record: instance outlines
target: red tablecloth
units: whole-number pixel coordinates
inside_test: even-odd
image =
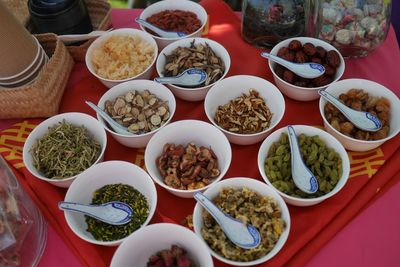
[[[288,242],[280,253],[265,266],[274,266],[286,263],[297,265],[305,262],[342,227],[356,215],[359,209],[363,207],[373,198],[374,194],[390,180],[397,181],[399,168],[395,163],[399,161],[400,154],[396,151],[400,143],[399,136],[380,148],[369,153],[350,153],[353,162],[351,178],[343,191],[333,198],[317,206],[307,208],[289,207],[293,220],[293,225]],[[251,74],[272,80],[265,61],[260,59],[258,50],[244,43],[240,37],[240,23],[234,14],[218,1],[202,1],[210,16],[210,26],[208,30],[208,37],[216,40],[226,47],[232,58],[232,67],[229,75],[242,74]],[[113,250],[89,245],[75,237],[65,224],[62,213],[56,210],[56,202],[64,197],[65,190],[55,188],[29,176],[19,164],[17,158],[10,158],[10,151],[2,146],[0,151],[15,167],[19,168],[26,178],[20,177],[33,194],[36,193],[37,200],[45,215],[83,264],[98,266],[109,263]],[[391,32],[388,40],[376,51],[366,58],[346,61],[346,71],[343,78],[358,77],[376,81],[390,88],[398,94],[400,78],[395,66],[400,60],[399,50]],[[82,111],[95,115],[83,104],[83,100],[97,101],[106,88],[93,78],[82,64],[77,64],[73,71],[70,82],[66,90],[60,112],[73,111]],[[278,128],[287,124],[300,124],[323,125],[318,110],[318,101],[300,102],[285,98],[287,109],[284,119]],[[246,176],[260,179],[256,166],[256,158],[259,144],[247,147],[233,146],[233,161],[227,177],[238,176]],[[158,203],[158,214],[166,215],[178,223],[193,210],[194,200],[183,200],[171,195],[163,189],[158,188],[159,199],[163,200]],[[119,159],[131,161],[140,165],[140,157],[142,150],[137,151],[123,147],[110,138],[109,146],[106,153],[106,160]],[[202,102],[190,103],[178,100],[175,120],[190,118],[206,120]],[[113,13],[113,28],[136,26],[133,21],[136,10],[118,10]],[[155,220],[164,220],[167,218],[158,216]],[[216,262],[216,266],[227,266],[221,263]],[[8,134],[3,132],[1,137],[6,138]],[[180,210],[171,209],[179,205]],[[387,69],[377,65],[378,62]],[[361,158],[360,164],[355,163]],[[46,192],[45,196],[39,192]]]

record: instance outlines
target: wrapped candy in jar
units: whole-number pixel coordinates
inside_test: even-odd
[[[386,38],[389,29],[391,9],[391,0],[319,0],[319,10],[317,20],[317,25],[315,29],[314,36],[319,38],[332,44],[346,57],[358,57],[365,56],[380,45]]]
[[[305,19],[306,17],[304,4],[305,0],[243,0],[242,17],[242,36],[244,40],[253,45],[260,47],[270,47],[285,39],[305,35]]]

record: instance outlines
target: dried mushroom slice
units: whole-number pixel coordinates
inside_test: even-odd
[[[138,91],[132,90],[123,95],[118,96],[114,101],[107,100],[105,103],[105,112],[111,116],[118,123],[128,128],[128,131],[137,134],[143,134],[154,130],[162,126],[170,117],[168,102],[160,100],[155,94],[151,94],[149,90]]]

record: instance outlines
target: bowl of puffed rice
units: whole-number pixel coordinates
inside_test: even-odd
[[[90,46],[87,51],[85,59],[88,70],[106,86],[109,88],[126,81],[137,79],[149,79],[153,71],[158,52],[157,44],[150,34],[136,29],[121,28],[107,33],[96,39]]]

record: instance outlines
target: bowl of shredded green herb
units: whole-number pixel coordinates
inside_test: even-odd
[[[93,244],[108,246],[117,246],[135,231],[148,224],[153,216],[156,208],[157,200],[157,193],[154,183],[149,175],[140,167],[131,163],[123,161],[106,161],[96,165],[78,176],[71,185],[68,190],[65,197],[65,201],[83,204],[93,204],[98,205],[113,201],[118,201],[126,203],[132,208],[133,212],[132,218],[128,223],[121,225],[111,225],[80,213],[65,211],[65,217],[68,224],[74,233],[82,239]]]
[[[102,161],[107,142],[106,132],[100,123],[93,117],[83,113],[72,112],[68,113],[63,113],[52,117],[42,122],[31,132],[26,141],[23,150],[23,160],[26,167],[34,176],[40,179],[59,187],[68,188],[72,182],[77,176],[97,163]]]

